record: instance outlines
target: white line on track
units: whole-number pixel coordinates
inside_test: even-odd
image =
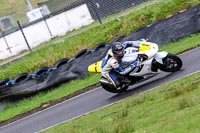
[[[1,129],[14,124],[18,122],[33,116],[45,111],[46,111],[57,106],[61,104],[69,101],[79,97],[86,94],[96,90],[100,88],[100,87],[97,88],[92,90],[84,93],[77,96],[73,97],[72,98],[57,104],[50,107],[41,111],[35,113],[30,115],[18,120],[8,124],[0,127],[0,129]],[[123,100],[124,99],[117,101],[113,103],[107,105],[92,111],[78,116],[63,122],[59,123],[59,124],[70,121],[71,120],[75,119],[82,116],[90,113],[95,111],[99,109],[101,109],[111,105],[119,102]],[[187,76],[188,76],[192,74],[200,72],[200,71],[195,71],[197,72],[194,72],[190,74],[184,76],[184,77]],[[182,55],[183,55],[191,51],[190,49],[189,51],[187,51],[183,53],[179,54]],[[152,89],[151,89],[144,91],[142,92],[144,92],[154,89],[153,87]],[[43,130],[45,130],[49,128],[54,127],[52,126],[50,127],[49,127]],[[197,47],[193,49],[199,48]],[[176,80],[178,80],[177,78]],[[174,79],[173,81],[175,81]],[[56,125],[58,125],[57,123]],[[43,131],[42,129],[41,131]]]
[[[76,96],[69,99],[65,101],[64,101],[52,106],[41,111],[39,111],[35,113],[30,115],[18,120],[8,124],[4,126],[0,127],[0,129],[3,128],[4,128],[11,125],[16,123],[25,119],[29,119],[28,118],[38,114],[40,113],[48,110],[55,107],[64,103],[72,100],[86,94],[96,90],[100,88],[100,87],[97,88],[89,91]]]
[[[38,131],[41,132],[51,128],[56,126],[67,122],[78,118],[85,115],[89,114],[96,111],[107,107],[120,102],[124,100],[125,98],[118,101],[112,103],[104,106],[102,107],[91,111],[80,115],[75,117],[62,122],[56,124],[45,129]],[[200,71],[199,69],[198,71],[188,74],[180,78],[170,81],[170,82],[178,80],[184,77],[186,77],[196,73],[199,73]],[[160,86],[155,86],[157,87],[154,87],[145,91],[144,91],[139,94],[143,94],[142,93],[150,91],[154,89],[155,88],[159,87]]]

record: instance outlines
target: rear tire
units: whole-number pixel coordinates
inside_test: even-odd
[[[175,72],[180,70],[182,66],[182,60],[177,56],[172,54],[168,54],[164,59],[163,57],[163,64],[157,63],[159,69],[166,72]]]
[[[109,92],[114,93],[121,93],[127,91],[127,90],[129,86],[130,85],[125,85],[122,87],[120,88],[122,89],[117,89],[114,85],[102,83],[100,81],[100,83],[103,88],[104,89]]]

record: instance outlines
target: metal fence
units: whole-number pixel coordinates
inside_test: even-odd
[[[99,21],[99,23],[102,23],[102,19],[113,14],[134,6],[148,0],[51,0],[44,2],[37,3],[37,7],[36,5],[31,5],[31,3],[26,3],[30,1],[29,0],[25,0],[27,1],[24,1],[24,8],[18,10],[17,6],[14,11],[12,10],[3,15],[0,16],[0,26],[1,30],[0,35],[1,37],[2,35],[2,31],[4,35],[9,34],[17,30],[18,30],[17,20],[18,21],[22,24],[22,27],[30,25],[39,21],[43,21],[44,19],[42,18],[48,18],[56,15],[65,11],[70,10],[83,4],[86,4],[93,19]]]
[[[67,0],[69,1],[63,0],[50,0],[50,1],[39,3],[38,2],[38,6],[43,7],[47,6],[52,15],[54,15],[63,11],[69,10],[82,4],[87,4],[87,6],[93,19],[96,20],[98,20],[101,24],[102,22],[102,18],[106,17],[113,14],[124,10],[128,8],[132,7],[148,0]]]
[[[39,3],[35,3],[32,5],[29,0],[23,0],[20,6],[24,8],[13,7],[10,11],[2,15],[1,11],[0,14],[0,42],[4,44],[3,48],[1,44],[0,45],[2,47],[0,50],[0,54],[4,54],[5,50],[9,52],[11,57],[12,56],[17,53],[11,50],[15,47],[21,46],[20,42],[15,44],[13,44],[13,40],[8,39],[7,35],[10,35],[15,32],[16,34],[16,31],[21,30],[21,32],[27,45],[29,50],[31,51],[31,47],[29,45],[25,35],[24,34],[22,29],[38,23],[40,22],[44,22],[45,23],[44,27],[50,31],[47,33],[42,33],[44,34],[48,34],[52,37],[55,36],[59,36],[57,35],[52,35],[52,34],[49,28],[49,24],[45,21],[51,18],[54,18],[54,16],[73,10],[77,7],[79,7],[85,4],[90,15],[92,20],[95,21],[99,22],[99,24],[109,21],[113,19],[116,19],[116,17],[119,17],[118,13],[130,8],[134,7],[134,6],[146,1],[148,0],[51,0],[43,2],[45,0],[36,0],[34,1],[39,1]],[[75,18],[77,17],[75,16],[70,16]],[[73,20],[71,20],[71,23],[73,23]],[[57,30],[59,28],[53,28]],[[79,21],[81,20],[77,20],[75,21]],[[54,27],[56,27],[55,24]],[[68,22],[63,22],[66,23]],[[52,29],[52,24],[51,27]]]

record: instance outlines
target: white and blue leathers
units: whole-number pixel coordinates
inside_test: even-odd
[[[115,87],[119,87],[121,85],[121,81],[118,78],[118,74],[122,75],[126,75],[127,74],[131,71],[140,64],[138,63],[140,62],[136,61],[132,64],[127,67],[123,68],[124,67],[120,66],[120,59],[115,58],[111,49],[107,52],[107,55],[102,59],[101,72],[102,76],[111,81],[114,86],[115,84]],[[139,49],[141,41],[127,41],[122,44],[122,46],[125,48],[130,47],[134,47],[138,49]],[[146,55],[150,58],[157,53],[158,49],[157,44],[151,43],[153,47],[149,50],[151,52],[146,51],[142,53]],[[135,51],[138,52],[138,51],[139,50]],[[152,51],[153,48],[153,53]]]

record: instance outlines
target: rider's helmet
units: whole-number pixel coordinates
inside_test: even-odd
[[[122,43],[118,42],[114,42],[111,47],[113,54],[116,58],[122,58],[124,55],[124,49],[122,45]]]

